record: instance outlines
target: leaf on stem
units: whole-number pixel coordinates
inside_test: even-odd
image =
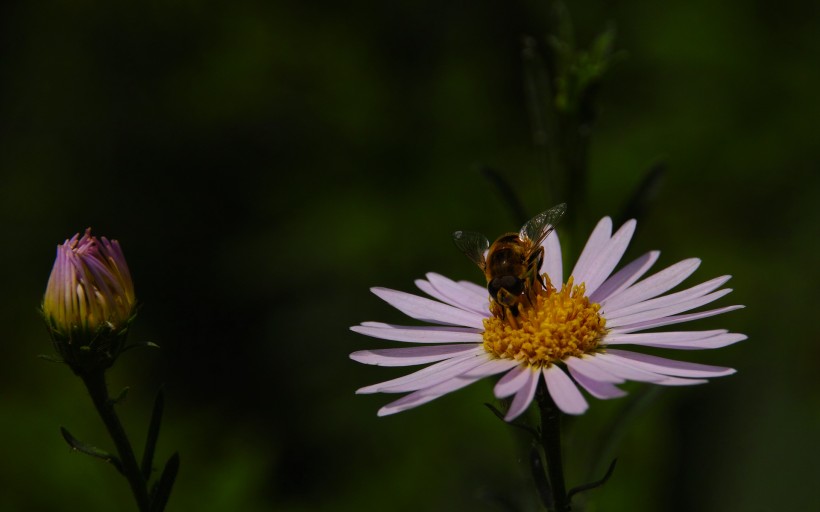
[[[572,497],[576,494],[590,490],[601,486],[607,482],[612,475],[614,471],[617,462],[617,458],[611,462],[609,467],[604,477],[599,480],[590,483],[575,487],[568,492],[568,498],[571,502]]]
[[[583,113],[590,110],[590,105],[586,105],[601,79],[616,63],[625,57],[625,52],[613,50],[616,33],[614,24],[610,24],[591,44],[589,50],[577,49],[570,42],[554,37],[550,38],[550,46],[555,55],[559,65],[555,80],[556,84],[555,103],[558,110],[564,112],[576,112],[581,114],[582,118],[590,119],[590,113]]]
[[[161,423],[164,407],[164,394],[161,387],[156,396],[150,422],[141,465],[141,469],[144,479],[148,481],[153,468],[153,460]]]
[[[501,420],[510,425],[521,429],[527,432],[531,435],[537,440],[540,439],[540,434],[534,429],[524,424],[517,422],[507,422],[505,419],[505,414],[499,410],[491,404],[485,403],[484,405],[493,412],[494,415]]]
[[[515,220],[518,224],[523,225],[529,218],[520,200],[509,182],[496,170],[488,166],[481,166],[480,170],[483,176],[495,186],[504,203],[509,209]]]
[[[180,461],[178,452],[175,452],[169,459],[166,464],[160,478],[154,486],[151,495],[151,501],[150,512],[163,512],[170,496],[170,493],[177,475]]]
[[[530,460],[531,470],[535,483],[536,488],[542,503],[548,510],[553,510],[555,505],[554,500],[541,455],[537,446],[533,445],[530,452]]]
[[[139,342],[130,344],[123,348],[120,353],[123,353],[132,349],[137,348],[158,348],[156,349],[162,348],[158,344],[148,341],[143,342]]]
[[[43,354],[39,354],[37,357],[40,359],[53,363],[57,363],[62,364],[66,362],[62,359],[54,356]]]
[[[656,198],[666,173],[666,163],[662,161],[654,164],[648,169],[640,183],[626,203],[623,208],[619,219],[622,223],[629,219],[636,219],[640,224],[651,204]]]
[[[118,404],[125,400],[130,390],[130,388],[126,386],[118,393],[116,397],[109,399],[109,402],[114,405]]]
[[[116,468],[119,473],[123,474],[122,464],[119,459],[115,456],[105,451],[82,442],[75,438],[68,430],[63,427],[60,427],[61,432],[63,437],[72,449],[91,456],[105,461],[111,464]]]
[[[563,174],[563,167],[557,145],[561,130],[559,120],[555,109],[554,94],[554,55],[550,51],[545,57],[539,49],[536,39],[530,36],[523,36],[521,53],[524,71],[524,82],[532,139],[539,160],[540,172],[544,176],[548,203],[555,203],[564,196],[565,178]]]

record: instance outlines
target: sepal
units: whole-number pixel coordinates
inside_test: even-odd
[[[128,331],[127,327],[114,331],[107,324],[101,327],[90,336],[80,332],[66,332],[48,321],[47,328],[52,340],[53,345],[58,355],[72,370],[76,375],[83,375],[105,370],[112,366],[125,347],[125,343]]]

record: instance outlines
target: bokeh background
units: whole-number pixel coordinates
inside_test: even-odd
[[[132,510],[128,487],[110,466],[70,451],[58,433],[62,425],[90,444],[111,447],[82,387],[68,369],[36,358],[52,351],[37,310],[58,242],[87,227],[122,242],[143,304],[131,340],[151,340],[163,348],[128,352],[109,374],[112,389],[131,387],[120,412],[134,443],[141,448],[153,396],[164,385],[167,410],[158,450],[162,460],[178,449],[183,463],[168,511],[538,510],[526,463],[529,440],[485,410],[493,384],[487,381],[396,417],[375,417],[390,395],[354,396],[355,389],[402,373],[353,363],[347,353],[388,343],[355,335],[347,327],[365,320],[402,322],[400,315],[367,291],[376,285],[408,290],[428,270],[480,282],[480,273],[449,242],[453,229],[477,229],[491,235],[519,227],[495,187],[477,170],[484,164],[500,170],[531,215],[556,203],[533,149],[521,56],[521,36],[545,39],[547,2],[321,2],[277,1],[9,2],[0,7],[0,220],[5,238],[0,375],[0,510]],[[584,230],[602,215],[618,215],[650,167],[663,161],[667,170],[639,224],[629,255],[662,249],[658,268],[695,255],[704,261],[690,283],[729,273],[736,291],[717,305],[745,304],[748,308],[690,326],[747,332],[750,340],[712,353],[686,353],[693,360],[736,367],[738,374],[696,388],[657,389],[630,384],[631,398],[593,402],[589,414],[566,422],[567,477],[573,486],[597,477],[613,456],[619,460],[613,480],[578,504],[588,511],[815,511],[820,463],[820,330],[817,326],[820,79],[819,14],[814,2],[570,1],[578,44],[585,45],[611,21],[617,28],[616,46],[627,54],[604,79],[596,104]]]

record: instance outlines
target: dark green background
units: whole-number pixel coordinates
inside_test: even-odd
[[[491,236],[518,227],[493,187],[475,170],[484,163],[502,170],[532,214],[553,205],[531,144],[520,55],[521,35],[545,36],[545,2],[197,2],[15,2],[0,8],[0,222],[4,233],[0,363],[0,510],[130,510],[128,487],[110,466],[69,451],[59,434],[61,424],[91,445],[111,446],[79,382],[67,369],[35,358],[52,350],[37,310],[58,243],[87,226],[122,243],[143,305],[131,339],[155,341],[163,350],[130,352],[110,372],[111,388],[132,387],[120,413],[136,445],[141,448],[153,394],[164,383],[168,405],[158,455],[181,452],[182,468],[167,511],[501,510],[502,499],[536,511],[526,462],[527,439],[493,417],[481,404],[492,399],[490,380],[411,411],[380,420],[374,413],[393,396],[354,396],[354,389],[403,373],[352,363],[348,352],[388,345],[347,331],[364,320],[401,321],[400,315],[367,291],[375,284],[413,291],[413,281],[429,271],[480,281],[481,275],[449,242],[453,229],[478,229]],[[750,335],[748,341],[712,353],[682,353],[681,358],[736,367],[739,374],[698,387],[659,390],[633,384],[626,388],[645,399],[612,453],[620,462],[609,485],[588,495],[587,511],[803,511],[816,506],[820,459],[820,337],[817,329],[820,42],[815,2],[642,1],[570,2],[579,42],[585,44],[611,20],[618,28],[617,46],[629,55],[607,76],[600,91],[585,219],[617,214],[650,165],[663,160],[669,169],[628,253],[663,250],[658,268],[695,255],[705,260],[689,284],[730,273],[736,291],[716,305],[745,304],[748,308],[691,325],[699,329],[727,328]],[[569,485],[582,483],[601,470],[595,454],[629,399],[592,403],[589,413],[566,424]]]

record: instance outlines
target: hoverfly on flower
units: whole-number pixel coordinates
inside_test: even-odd
[[[531,294],[546,287],[543,278],[539,272],[544,260],[544,250],[542,243],[553,230],[566,211],[566,204],[562,203],[537,215],[524,224],[518,233],[504,233],[491,244],[485,235],[469,231],[457,231],[453,233],[453,241],[458,248],[481,268],[485,275],[493,309],[498,309],[493,313],[504,318],[509,311],[513,318],[519,314],[519,306],[532,304]]]
[[[429,298],[387,288],[373,287],[373,293],[410,317],[427,323],[423,326],[365,322],[350,329],[371,337],[416,345],[356,351],[349,356],[358,363],[383,366],[428,365],[410,374],[357,389],[357,393],[408,393],[378,410],[379,417],[418,407],[485,378],[502,374],[494,388],[496,398],[514,397],[504,419],[511,422],[527,410],[542,382],[557,407],[565,414],[580,415],[589,408],[581,389],[598,399],[613,399],[627,394],[617,386],[629,380],[667,386],[704,384],[708,379],[736,373],[734,369],[667,358],[641,352],[644,347],[678,350],[717,349],[746,339],[745,335],[724,329],[657,331],[653,329],[688,322],[743,308],[737,304],[708,310],[697,310],[732,291],[719,288],[731,278],[727,274],[675,292],[670,292],[699,268],[699,258],[688,258],[646,277],[647,273],[659,257],[660,251],[649,251],[616,270],[636,230],[636,220],[628,220],[614,233],[612,219],[606,216],[597,223],[573,268],[564,266],[557,231],[552,228],[565,212],[562,204],[535,217],[516,235],[504,235],[491,247],[484,236],[454,234],[455,243],[485,271],[486,285],[454,280],[432,272],[415,283]],[[501,258],[500,249],[509,249],[510,259]]]

